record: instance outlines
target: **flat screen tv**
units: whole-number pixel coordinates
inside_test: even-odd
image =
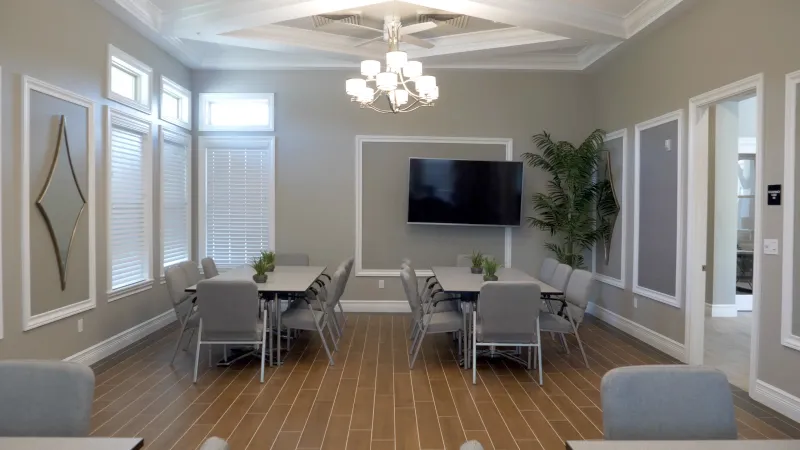
[[[411,158],[409,169],[408,224],[439,224],[493,226],[519,226],[521,217],[523,167],[522,162]]]

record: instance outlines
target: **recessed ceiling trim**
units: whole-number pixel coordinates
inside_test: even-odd
[[[473,33],[467,33],[432,39],[429,40],[436,46],[430,49],[419,49],[407,50],[410,58],[420,58],[492,49],[553,42],[569,40],[567,38],[522,28],[508,28],[497,30],[490,30]]]
[[[682,2],[684,0],[643,0],[636,8],[625,16],[625,21],[626,37],[629,38],[633,36]]]

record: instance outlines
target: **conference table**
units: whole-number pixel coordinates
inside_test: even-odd
[[[268,280],[264,283],[256,283],[260,295],[268,302],[273,310],[268,316],[275,319],[275,328],[278,332],[276,357],[277,364],[281,365],[281,341],[280,337],[281,323],[281,303],[278,295],[285,294],[304,294],[324,273],[326,266],[276,266],[274,272],[268,273]],[[247,280],[252,281],[255,271],[249,266],[244,266],[222,272],[211,279],[224,280]],[[270,365],[272,365],[272,334],[270,334]],[[197,289],[196,284],[187,288],[185,291],[194,293]]]
[[[432,271],[443,291],[448,293],[461,294],[463,323],[464,329],[464,356],[463,366],[466,370],[471,362],[470,355],[469,334],[470,336],[473,303],[479,301],[478,295],[484,282],[483,274],[473,274],[470,267],[452,267],[434,266]],[[499,268],[496,274],[498,281],[534,282],[540,286],[542,297],[558,301],[564,292],[517,269],[511,268]]]
[[[73,437],[0,437],[0,449],[5,450],[137,450],[143,448],[143,439],[137,438]]]

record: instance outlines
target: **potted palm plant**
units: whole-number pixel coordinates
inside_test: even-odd
[[[250,266],[255,270],[255,274],[253,276],[253,280],[257,283],[266,283],[268,278],[267,272],[269,272],[269,264],[262,254],[262,255],[258,257],[254,257]]]
[[[484,258],[483,263],[483,267],[484,275],[483,277],[484,281],[498,281],[498,277],[496,275],[497,270],[500,266],[498,262],[492,258]]]
[[[261,251],[261,259],[264,260],[267,267],[267,272],[274,272],[275,266],[275,252],[269,251]]]
[[[472,267],[471,268],[471,273],[476,274],[481,274],[483,271],[484,255],[479,251],[473,251],[471,258]]]

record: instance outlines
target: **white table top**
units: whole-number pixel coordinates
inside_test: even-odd
[[[0,437],[0,449],[7,450],[136,450],[141,448],[144,441],[140,438],[98,438],[93,437],[85,438],[50,438],[28,437],[19,438],[13,437]]]
[[[440,267],[432,267],[433,272],[444,291],[449,292],[474,293],[480,292],[481,287],[484,282],[482,274],[472,274],[469,267]],[[511,268],[500,268],[497,272],[498,281],[523,281],[534,282],[540,285],[542,295],[561,295],[561,291],[519,270]]]
[[[257,283],[259,292],[305,292],[324,271],[327,266],[276,266],[274,272],[268,273],[268,278],[266,283]],[[244,266],[219,273],[215,279],[222,279],[233,280],[242,279],[251,280],[255,272],[250,266]],[[187,288],[186,291],[191,292],[196,292],[196,284]]]
[[[652,450],[796,450],[800,449],[800,440],[762,440],[708,441],[567,441],[567,448],[573,450],[639,450],[643,449]]]

